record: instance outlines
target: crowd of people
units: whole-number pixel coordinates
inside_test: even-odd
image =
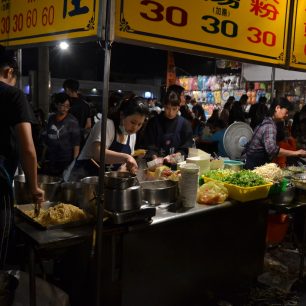
[[[141,148],[146,150],[145,160],[151,160],[159,157],[164,158],[166,162],[179,156],[187,157],[189,147],[202,147],[210,143],[216,144],[213,150],[214,155],[226,157],[227,153],[223,145],[223,136],[228,126],[236,121],[249,123],[255,134],[245,149],[246,167],[250,168],[274,159],[282,166],[295,161],[292,158],[305,156],[306,145],[306,105],[293,115],[288,116],[294,104],[284,98],[276,99],[270,102],[263,96],[253,105],[248,105],[248,97],[245,93],[237,102],[231,95],[222,109],[216,108],[207,120],[203,107],[192,96],[186,95],[183,87],[179,85],[170,85],[161,102],[153,98],[147,99],[130,94],[126,96],[112,94],[109,98],[109,105],[107,117],[106,133],[105,161],[108,170],[125,169],[132,172],[137,172],[137,163],[133,156],[134,148]],[[90,106],[80,94],[78,80],[66,79],[63,84],[64,92],[53,94],[50,105],[50,113],[45,116],[40,110],[32,111],[22,92],[14,87],[18,71],[16,61],[12,54],[3,49],[1,55],[1,93],[7,101],[11,101],[4,114],[2,124],[4,133],[1,141],[10,145],[2,146],[1,159],[10,180],[12,180],[19,161],[31,185],[33,195],[40,201],[42,197],[42,193],[37,186],[37,158],[39,166],[38,173],[62,177],[68,169],[72,171],[64,177],[80,178],[84,175],[93,175],[98,173],[96,164],[100,162],[101,120],[103,120],[101,115],[92,114]],[[284,122],[294,122],[286,130]],[[29,154],[17,154],[16,145],[19,151],[29,152]],[[12,133],[12,125],[16,131]]]
[[[138,148],[147,150],[145,157],[147,161],[161,157],[165,159],[165,164],[179,156],[186,158],[188,154],[188,148],[196,146],[207,151],[215,156],[228,157],[223,144],[224,134],[228,126],[237,121],[244,122],[250,125],[254,132],[254,136],[247,146],[243,157],[246,161],[246,168],[252,168],[266,162],[274,160],[282,167],[296,162],[296,158],[304,156],[306,147],[306,106],[292,115],[293,103],[284,98],[275,99],[271,103],[264,95],[253,105],[248,105],[248,97],[245,93],[237,102],[231,95],[221,109],[215,108],[207,120],[203,106],[189,95],[185,95],[184,88],[179,85],[170,85],[162,102],[154,98],[147,99],[130,94],[126,96],[114,93],[110,95],[106,129],[106,139],[105,156],[106,170],[127,170],[133,172],[137,171],[137,163],[133,156],[134,150]],[[79,94],[79,84],[77,80],[67,79],[63,85],[65,92],[54,94],[51,103],[52,107],[46,123],[41,125],[41,131],[34,137],[36,149],[39,153],[40,173],[63,177],[68,180],[77,180],[83,177],[98,174],[97,164],[100,160],[101,124],[102,116],[98,113],[93,115],[88,104]]]

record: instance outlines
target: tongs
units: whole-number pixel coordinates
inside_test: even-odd
[[[39,203],[35,203],[34,206],[34,217],[38,217],[40,212],[40,204]]]

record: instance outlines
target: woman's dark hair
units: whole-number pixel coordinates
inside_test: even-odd
[[[293,105],[287,98],[281,97],[282,98],[277,98],[272,101],[269,111],[269,115],[272,116],[274,115],[276,107],[279,106],[281,107],[279,108],[285,108],[289,111],[293,110],[294,106]]]
[[[184,89],[182,86],[178,85],[172,85],[168,87],[165,97],[164,101],[164,105],[179,106],[180,106],[180,97]]]
[[[245,94],[243,94],[240,98],[239,102],[241,105],[245,105],[246,104],[248,100],[248,96]]]
[[[137,114],[147,117],[149,114],[149,110],[142,97],[135,96],[128,99],[125,99],[121,101],[117,110],[111,114],[110,113],[109,118],[113,120],[116,130],[120,132],[120,129],[118,129],[120,124],[121,116],[125,117],[124,118],[132,115]]]
[[[227,100],[223,107],[223,108],[228,110],[229,112],[232,106],[235,101],[235,97],[234,96],[230,96]]]
[[[79,89],[79,81],[74,79],[66,79],[63,83],[63,88],[66,89],[70,89],[72,91],[77,92]]]
[[[258,103],[261,103],[266,104],[267,102],[267,98],[264,96],[260,96],[258,100]]]
[[[19,72],[17,61],[17,59],[13,50],[6,50],[6,48],[4,46],[0,45],[0,70],[1,70],[7,67],[13,68],[13,74],[16,78],[18,76]]]
[[[56,105],[61,104],[62,104],[66,101],[68,100],[69,102],[69,97],[66,93],[62,92],[61,93],[57,93],[52,96],[53,103]]]

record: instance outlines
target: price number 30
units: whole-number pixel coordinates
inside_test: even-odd
[[[150,0],[144,0],[140,3],[145,6],[150,6],[150,9],[151,8],[149,13],[145,12],[140,12],[140,15],[145,19],[151,21],[157,22],[165,20],[170,24],[174,26],[178,26],[181,27],[186,26],[187,22],[187,16],[188,16],[187,12],[183,9],[179,7],[174,6],[170,6],[166,8],[158,2]]]

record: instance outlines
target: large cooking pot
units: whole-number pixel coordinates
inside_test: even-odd
[[[81,182],[65,182],[61,183],[61,197],[60,199],[62,202],[76,205],[80,205],[82,193],[81,187]]]
[[[141,188],[138,184],[138,186],[132,186],[128,188],[124,189],[111,189],[105,188],[105,196],[104,194],[105,202],[105,209],[112,211],[120,212],[125,211],[131,210],[135,210],[140,208],[142,204],[142,199]]]
[[[96,201],[98,193],[98,189],[99,177],[97,176],[94,176],[90,177],[86,177],[82,179],[81,180],[81,196],[80,207],[86,210],[95,215],[96,215],[97,209],[97,201]]]
[[[132,174],[128,172],[124,172],[113,171],[109,172],[106,172],[105,175],[104,180],[104,184],[105,188],[112,189],[125,189],[134,186],[139,185],[139,184],[138,180],[135,174]]]
[[[178,191],[178,186],[177,182],[172,181],[168,180],[157,180],[155,181],[145,181],[140,183],[140,184],[142,188],[142,199],[147,202],[151,205],[159,205],[165,203],[173,203],[177,201]]]
[[[45,200],[52,202],[60,200],[60,188],[61,180],[59,177],[55,177],[46,175],[38,175],[38,185],[45,193]],[[18,175],[14,177],[14,190],[15,200],[17,204],[23,204],[32,203],[33,201],[28,189],[25,178],[25,175]]]

